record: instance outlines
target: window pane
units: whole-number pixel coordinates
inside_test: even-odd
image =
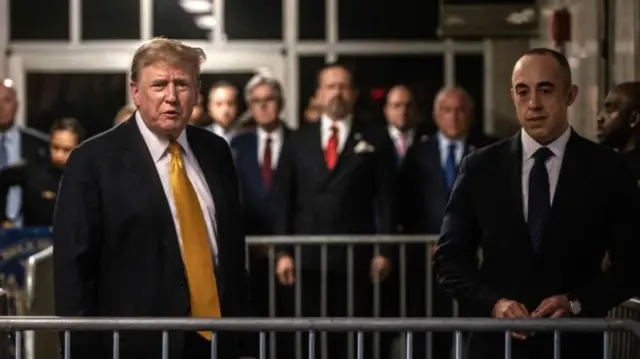
[[[433,129],[433,122],[431,118],[433,98],[444,82],[443,56],[369,56],[365,57],[359,56],[340,57],[340,61],[354,68],[360,95],[356,108],[356,113],[382,119],[382,107],[385,99],[377,96],[381,89],[385,91],[394,85],[401,83],[406,85],[412,89],[414,93],[417,107],[422,118]]]
[[[299,10],[298,23],[298,38],[304,40],[317,40],[326,38],[326,24],[325,20],[326,16],[326,12],[325,1],[316,0],[298,1]]]
[[[282,30],[283,24],[282,12],[283,0],[234,0],[230,1],[225,1],[225,32],[228,39],[242,39],[249,40],[254,39],[277,40],[282,39],[283,35]],[[306,0],[309,1],[317,1],[315,0]]]
[[[9,1],[10,11],[10,36],[12,40],[67,40],[70,38],[69,29],[69,0],[37,0],[31,1],[19,0]]]
[[[212,85],[219,81],[229,82],[236,87],[238,91],[238,95],[237,99],[238,103],[238,118],[241,118],[243,113],[248,109],[243,95],[244,87],[255,74],[252,72],[237,72],[225,73],[221,72],[219,73],[203,73],[200,75],[201,87],[203,94],[205,109],[208,102],[208,93]]]
[[[94,0],[84,0],[82,3],[82,38],[88,40],[119,39],[140,39],[140,12],[139,1],[123,0],[96,1]],[[117,26],[114,26],[113,22],[107,19],[117,20]]]
[[[47,73],[29,72],[27,76],[27,100],[26,113],[28,126],[47,133],[54,120],[67,116],[76,118],[84,126],[88,136],[92,136],[112,127],[113,120],[120,108],[126,104],[126,73]]]
[[[298,101],[300,113],[298,124],[305,120],[305,111],[310,104],[311,99],[315,93],[317,85],[317,76],[319,71],[325,64],[325,56],[305,56],[299,58],[299,84]]]
[[[457,84],[464,88],[471,96],[474,103],[474,131],[482,131],[484,122],[484,99],[483,95],[484,91],[484,57],[481,55],[458,55],[455,59],[455,77]],[[506,89],[504,95],[507,96]]]
[[[439,16],[439,1],[431,0],[418,1],[414,0],[394,0],[391,6],[389,1],[383,0],[350,0],[348,1],[339,1],[339,38],[344,39],[373,39],[402,40],[431,39],[436,38]]]
[[[175,39],[202,40],[206,40],[210,38],[213,24],[212,21],[211,8],[205,9],[196,9],[202,11],[196,12],[194,8],[189,12],[181,6],[179,1],[153,1],[153,36],[162,36]]]

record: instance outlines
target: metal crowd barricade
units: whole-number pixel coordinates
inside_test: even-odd
[[[611,359],[640,359],[640,338],[632,334],[625,332],[617,332],[612,335],[610,344]],[[632,298],[621,305],[613,309],[609,314],[609,318],[614,319],[627,320],[631,320],[636,322],[640,322],[640,300],[636,298]]]
[[[295,246],[296,280],[298,284],[295,288],[295,315],[300,318],[302,311],[300,282],[304,280],[300,269],[302,246],[311,245],[320,247],[323,272],[326,273],[328,245],[347,244],[347,274],[353,279],[353,260],[354,246],[361,244],[371,244],[377,247],[382,244],[394,243],[398,245],[399,277],[400,282],[398,296],[400,300],[399,316],[403,318],[406,314],[407,289],[411,284],[406,281],[406,243],[435,243],[436,236],[277,236],[273,237],[248,237],[248,246],[268,246],[269,271],[268,275],[269,285],[269,317],[276,317],[276,279],[275,274],[276,246],[284,244]],[[26,291],[28,302],[29,315],[42,316],[53,315],[52,256],[53,250],[49,248],[27,259],[27,270]],[[58,353],[58,344],[53,334],[39,331],[32,336],[26,335],[26,339],[33,338],[26,347],[26,352],[30,354],[30,359],[49,359],[51,353]],[[616,333],[609,337],[612,359],[638,358],[629,354],[638,353],[638,339],[634,336],[623,333]],[[430,252],[425,255],[426,280],[425,309],[428,317],[432,315],[432,297],[433,287],[431,272],[432,262]],[[613,311],[614,318],[637,320],[640,315],[639,306],[632,301]],[[375,323],[387,322],[387,318],[379,318],[380,310],[380,287],[374,286],[373,315]],[[276,359],[276,341],[274,332],[265,334],[265,344],[269,351],[267,358]],[[296,358],[303,358],[302,347],[302,333],[295,333]],[[351,332],[348,343],[350,356],[355,352],[354,348],[358,345],[358,336]],[[407,344],[406,336],[399,336],[403,354],[411,345]],[[326,313],[326,284],[325,279],[321,304],[325,308],[322,312]],[[326,348],[326,333],[320,333],[319,346]],[[428,331],[426,343],[428,354],[432,345],[432,334]],[[374,330],[373,345],[378,348],[380,341],[379,333]],[[374,349],[373,359],[387,359],[387,356]],[[346,292],[346,300],[353,302],[354,293],[352,288]],[[353,315],[353,305],[348,303],[348,314]],[[390,319],[392,323],[401,319]],[[454,343],[459,339],[454,335]],[[410,322],[415,319],[402,319]],[[454,307],[454,315],[458,309]]]
[[[381,331],[394,331],[404,333],[407,346],[406,359],[412,358],[410,346],[414,332],[429,331],[444,331],[453,332],[455,340],[454,359],[462,359],[462,332],[504,332],[505,354],[504,358],[511,359],[512,332],[553,332],[553,359],[560,359],[561,332],[603,332],[603,344],[602,353],[603,359],[610,359],[609,349],[612,332],[623,331],[630,331],[636,336],[640,335],[640,323],[629,320],[595,319],[549,319],[521,320],[471,319],[453,318],[441,320],[431,319],[362,319],[336,318],[314,319],[303,318],[293,319],[191,319],[129,318],[65,318],[43,317],[2,317],[0,321],[0,330],[15,330],[16,348],[21,348],[22,332],[26,330],[53,330],[64,331],[63,340],[65,359],[73,359],[70,351],[73,331],[112,331],[112,357],[116,359],[120,357],[119,353],[120,331],[131,330],[162,331],[161,349],[163,359],[169,359],[169,331],[194,331],[210,330],[214,333],[211,348],[211,358],[216,358],[217,348],[216,332],[229,330],[251,332],[258,332],[259,344],[259,359],[266,359],[266,331],[285,331],[306,332],[310,348],[314,348],[316,332],[320,331],[343,332],[355,332],[357,339],[357,359],[363,359],[363,342],[364,332]],[[24,359],[22,351],[17,349],[15,359]],[[309,349],[308,358],[314,359],[314,351]]]
[[[319,236],[251,236],[247,238],[247,246],[267,246],[269,261],[269,317],[276,317],[276,278],[275,274],[276,258],[276,247],[282,245],[294,246],[295,275],[296,281],[294,299],[295,317],[302,317],[302,299],[301,284],[304,280],[301,269],[303,246],[317,246],[320,250],[321,271],[322,275],[321,292],[321,308],[320,313],[327,313],[327,277],[328,247],[336,245],[347,245],[347,277],[350,283],[347,287],[346,300],[348,317],[354,317],[354,294],[353,290],[354,270],[354,248],[359,245],[374,245],[374,255],[380,254],[380,245],[390,244],[398,246],[399,290],[398,294],[399,306],[399,317],[405,317],[407,313],[407,293],[410,283],[407,283],[407,252],[406,245],[411,244],[427,244],[425,256],[425,312],[427,317],[433,317],[433,305],[432,257],[430,253],[430,246],[437,242],[438,236],[432,235],[421,235],[403,236],[383,235]],[[380,317],[381,309],[380,283],[373,283],[373,318]],[[386,359],[380,352],[380,333],[376,332],[373,335],[373,359]],[[270,359],[276,359],[276,345],[275,334],[271,332],[269,339]],[[297,358],[302,358],[302,348],[301,333],[296,333],[295,343]],[[351,359],[354,351],[355,339],[353,333],[349,333],[348,350]],[[428,332],[425,343],[427,353],[432,353],[432,333]],[[327,333],[320,333],[320,344],[324,349],[327,345]],[[453,314],[457,317],[458,311],[457,307],[452,300]],[[327,359],[327,352],[323,350],[321,359]],[[404,341],[401,346],[406,349]]]

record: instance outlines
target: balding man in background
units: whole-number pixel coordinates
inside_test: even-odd
[[[467,91],[460,87],[447,87],[440,90],[435,98],[433,117],[439,131],[434,135],[413,145],[406,155],[399,177],[401,219],[404,234],[416,234],[439,235],[445,208],[462,159],[466,154],[495,140],[483,135],[472,135],[470,131],[472,126],[473,102]],[[414,289],[408,297],[407,310],[409,316],[418,317],[426,317],[426,305],[432,305],[433,315],[437,317],[452,317],[452,302],[441,290],[433,276],[433,302],[428,304],[425,296],[426,276],[426,255],[430,252],[426,246],[421,244],[412,244],[407,251],[407,267],[408,281]],[[448,357],[451,347],[451,333],[434,333],[433,348],[435,358]],[[414,352],[417,358],[425,358],[425,335],[416,335],[414,339]]]
[[[15,118],[19,105],[17,95],[11,79],[5,79],[0,82],[0,169],[22,162],[34,164],[46,161],[48,152],[48,140],[46,135],[34,130],[22,128],[16,125]],[[6,208],[0,210],[5,211],[6,215],[10,222],[20,226],[20,215],[22,204],[22,193],[20,187],[12,187],[9,192],[6,204]]]

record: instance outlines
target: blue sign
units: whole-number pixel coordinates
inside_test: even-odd
[[[0,286],[6,291],[9,298],[10,315],[25,315],[24,310],[25,298],[24,294],[25,278],[25,265],[28,258],[52,245],[52,231],[50,227],[34,227],[36,228],[12,229],[0,230]]]

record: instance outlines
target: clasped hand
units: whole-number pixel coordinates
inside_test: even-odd
[[[569,316],[571,312],[569,300],[563,295],[557,295],[545,299],[540,304],[531,314],[524,305],[514,300],[504,299],[499,300],[494,306],[492,314],[494,318],[507,319],[538,318],[559,318]],[[519,340],[524,340],[534,335],[535,333],[512,332],[512,337]]]

